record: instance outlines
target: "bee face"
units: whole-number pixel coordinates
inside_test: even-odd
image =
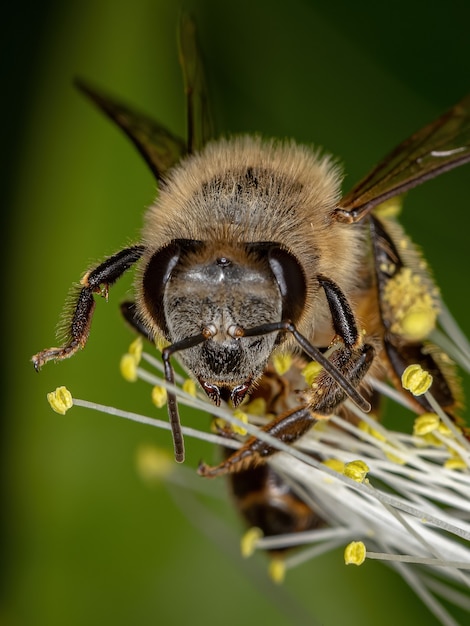
[[[240,336],[240,329],[256,326],[280,319],[282,314],[282,297],[278,286],[267,262],[236,250],[227,245],[214,255],[209,252],[214,246],[199,244],[195,252],[187,254],[175,268],[165,287],[163,295],[163,309],[169,342],[174,343],[201,332],[207,337],[204,342],[181,353],[181,360],[199,381],[210,397],[217,403],[228,394],[236,406],[253,383],[262,373],[277,340],[274,334],[251,338]]]

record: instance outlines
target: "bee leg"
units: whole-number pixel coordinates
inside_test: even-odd
[[[198,466],[198,474],[205,477],[213,477],[245,470],[259,465],[265,462],[267,458],[278,450],[275,446],[260,439],[253,435],[246,441],[242,447],[234,452],[226,459],[217,466],[211,467],[202,462]],[[314,425],[317,420],[307,405],[302,405],[283,414],[266,425],[261,430],[282,442],[286,444],[292,444],[307,432]]]
[[[375,353],[374,347],[370,344],[363,343],[361,334],[359,333],[353,312],[345,296],[335,283],[323,276],[319,276],[319,280],[325,292],[332,317],[335,332],[341,341],[338,348],[330,355],[328,360],[340,371],[346,380],[355,388],[359,387],[373,360]],[[311,409],[315,414],[326,416],[332,414],[347,397],[345,390],[323,369],[317,377],[307,395]]]
[[[67,341],[63,346],[50,348],[42,351],[32,357],[33,364],[37,372],[47,362],[51,360],[62,360],[71,356],[76,353],[78,349],[83,348],[88,338],[95,305],[94,294],[99,293],[107,298],[109,286],[118,280],[126,270],[130,268],[142,255],[144,251],[144,246],[133,246],[117,253],[106,260],[96,268],[87,272],[80,282],[82,286],[79,292],[69,320]]]

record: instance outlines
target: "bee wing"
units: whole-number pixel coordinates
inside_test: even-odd
[[[160,180],[167,170],[177,163],[187,151],[184,141],[170,132],[162,125],[146,115],[134,110],[113,97],[91,86],[87,83],[77,79],[76,84],[80,91],[88,97],[129,137],[145,160],[156,178]]]
[[[210,103],[201,52],[197,40],[195,23],[188,14],[182,13],[179,25],[179,36],[178,43],[180,64],[182,68],[184,85],[187,102],[187,131],[188,139],[187,152],[192,153],[201,149],[213,136],[214,130],[210,110]]]
[[[450,110],[403,142],[396,148],[374,169],[345,196],[338,205],[337,216],[340,221],[355,222],[365,217],[374,207],[388,199],[398,195],[446,171],[470,161],[470,95],[468,95]]]

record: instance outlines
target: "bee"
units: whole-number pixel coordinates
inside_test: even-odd
[[[418,363],[434,376],[431,391],[443,410],[457,420],[460,390],[445,356],[427,340],[439,307],[439,295],[420,256],[395,219],[382,209],[408,190],[429,179],[470,160],[470,96],[402,143],[345,196],[341,196],[342,171],[331,157],[291,141],[274,141],[248,135],[214,140],[205,82],[192,19],[183,15],[180,25],[180,48],[188,112],[188,137],[186,142],[169,132],[163,125],[80,80],[77,86],[130,137],[159,182],[159,196],[146,213],[141,241],[114,254],[84,274],[68,320],[69,335],[63,345],[41,351],[31,358],[37,371],[48,361],[68,358],[86,345],[95,306],[95,294],[107,296],[109,288],[132,266],[136,265],[135,301],[122,304],[123,317],[152,343],[161,337],[168,342],[162,353],[166,382],[174,383],[172,357],[176,355],[215,405],[228,401],[234,408],[251,395],[260,394],[269,380],[271,357],[281,351],[293,352],[306,362],[317,361],[322,368],[314,384],[295,395],[295,406],[283,405],[271,394],[274,418],[262,430],[285,443],[294,443],[320,419],[343,410],[348,398],[364,411],[370,411],[373,398],[367,382],[370,375],[389,379],[403,394],[400,377],[408,365]],[[276,448],[252,436],[214,468],[201,463],[198,473],[208,477],[229,474],[255,482],[255,470],[266,489],[266,502],[281,484],[268,469],[259,469]],[[168,405],[176,462],[184,461],[184,444],[175,394],[168,393]],[[409,398],[419,413],[432,410],[424,396]],[[313,519],[297,522],[295,527],[319,523]]]

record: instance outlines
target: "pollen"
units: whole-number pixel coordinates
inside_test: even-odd
[[[156,348],[161,352],[162,352],[164,348],[168,347],[171,343],[165,338],[163,334],[156,334],[154,340]]]
[[[283,376],[287,372],[288,372],[292,365],[293,359],[291,353],[278,353],[273,356],[272,361],[274,368],[276,372],[279,376]]]
[[[301,373],[305,380],[307,385],[312,386],[322,369],[321,365],[315,361],[312,361],[305,366],[302,370]]]
[[[378,215],[381,218],[393,218],[398,217],[402,210],[402,196],[397,196],[384,202],[379,205],[374,209],[374,213]]]
[[[375,438],[375,439],[379,441],[384,442],[386,441],[386,438],[384,434],[378,430],[373,428],[369,424],[362,420],[359,424],[359,429],[364,432]]]
[[[142,355],[143,347],[143,342],[141,337],[138,337],[130,344],[128,353],[132,355],[136,362],[136,366],[140,363]]]
[[[172,454],[165,450],[152,445],[142,445],[137,449],[136,458],[136,465],[138,474],[143,481],[150,483],[159,483],[174,471],[175,466]]]
[[[241,553],[243,558],[249,558],[255,552],[257,541],[263,537],[263,532],[260,528],[256,527],[252,527],[243,535],[240,541],[240,545]]]
[[[401,380],[403,388],[411,392],[413,395],[418,396],[422,395],[428,391],[432,384],[433,378],[431,374],[425,370],[418,364],[412,364],[404,370]]]
[[[271,579],[274,583],[278,584],[282,584],[285,578],[286,569],[284,560],[278,557],[272,559],[269,565],[268,572]]]
[[[130,353],[126,353],[121,357],[120,366],[120,370],[121,374],[126,381],[130,382],[134,382],[138,379],[137,372],[137,366],[138,364],[134,355]]]
[[[197,393],[196,383],[193,379],[187,378],[184,382],[182,386],[183,391],[184,391],[189,395],[193,397],[196,397]]]
[[[440,423],[440,419],[437,414],[431,413],[425,413],[415,419],[414,423],[413,432],[414,435],[421,436],[427,435],[438,429]]]
[[[267,407],[265,398],[258,397],[248,403],[245,407],[246,411],[248,414],[260,417],[266,415]]]
[[[340,460],[336,458],[328,458],[323,461],[323,465],[324,465],[337,472],[341,474],[343,474],[345,469],[345,463]]]
[[[455,454],[450,457],[444,464],[444,468],[451,470],[467,470],[468,468],[466,463],[459,455]]]
[[[438,311],[436,298],[420,275],[414,272],[409,267],[404,267],[392,278],[388,282],[384,291],[384,303],[388,305],[387,317],[392,321],[391,328],[392,332],[410,341],[419,341],[425,339],[435,327]]]
[[[366,556],[366,549],[365,544],[361,541],[353,541],[348,544],[345,549],[344,554],[345,565],[353,564],[358,566],[363,564],[365,560]]]
[[[350,462],[345,465],[343,473],[346,476],[359,483],[362,483],[366,477],[369,471],[369,467],[364,461],[360,460],[356,460]]]
[[[72,396],[70,392],[65,386],[61,386],[56,388],[56,390],[47,394],[47,399],[52,409],[57,413],[64,415],[73,405],[73,400]]]
[[[157,385],[152,388],[151,397],[153,403],[157,408],[161,408],[166,405],[167,399],[167,390],[161,386]]]
[[[248,423],[248,417],[246,413],[238,409],[237,409],[233,412],[233,416],[235,417],[242,422],[246,424]],[[232,429],[234,433],[243,436],[247,434],[247,433],[246,429],[241,426],[234,424],[232,424]]]

